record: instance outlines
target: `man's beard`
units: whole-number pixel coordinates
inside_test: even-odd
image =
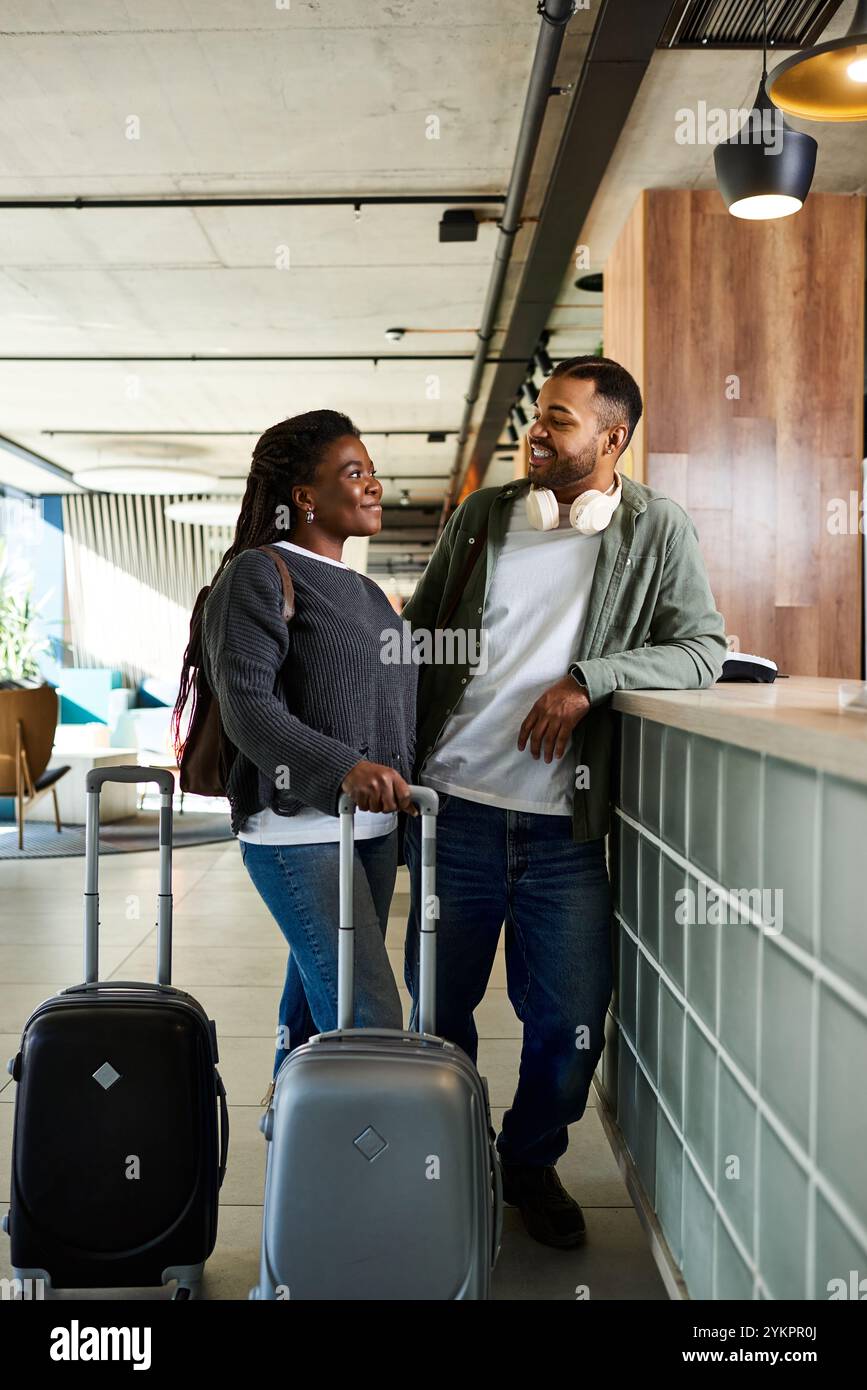
[[[585,446],[578,454],[558,459],[552,468],[548,470],[544,479],[538,485],[554,490],[571,486],[589,476],[595,470],[597,462],[595,441]]]

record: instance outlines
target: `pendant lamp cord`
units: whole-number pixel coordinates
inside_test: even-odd
[[[767,0],[763,0],[763,82],[767,77]]]

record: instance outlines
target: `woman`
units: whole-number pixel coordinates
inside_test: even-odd
[[[288,419],[266,431],[256,445],[234,540],[221,563],[204,607],[201,637],[202,668],[218,700],[224,730],[236,751],[227,780],[233,829],[238,833],[244,865],[291,949],[280,1011],[274,1074],[286,1055],[312,1032],[336,1028],[337,977],[339,796],[347,791],[355,802],[355,938],[357,1026],[402,1028],[402,1009],[383,940],[397,865],[397,810],[413,811],[407,781],[413,762],[416,667],[382,661],[382,652],[401,622],[378,586],[341,562],[342,547],[349,536],[371,536],[380,530],[382,488],[356,426],[342,413],[321,409]],[[286,623],[280,575],[271,550],[258,549],[271,544],[287,563],[295,591],[295,614]]]

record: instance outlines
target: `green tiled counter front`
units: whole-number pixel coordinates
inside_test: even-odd
[[[699,1299],[826,1299],[855,1273],[867,1286],[867,784],[645,717],[621,713],[621,772],[609,849],[615,896],[615,989],[597,1082],[633,1162],[641,1187],[690,1296]],[[781,926],[756,914],[741,921],[729,894],[769,889],[766,906],[781,908]],[[693,890],[694,919],[684,922],[684,889]],[[728,920],[718,921],[712,904],[725,904]]]

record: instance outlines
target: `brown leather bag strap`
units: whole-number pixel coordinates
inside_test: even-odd
[[[441,630],[447,628],[457,608],[458,604],[480,555],[485,547],[487,538],[488,524],[486,520],[481,530],[475,538],[475,543],[470,549],[470,553],[453,597],[444,616],[440,619],[438,626]]]
[[[295,616],[295,601],[294,586],[287,566],[281,554],[273,547],[269,545],[261,545],[258,549],[269,554],[273,560],[280,576],[283,594],[283,618],[287,623]]]

